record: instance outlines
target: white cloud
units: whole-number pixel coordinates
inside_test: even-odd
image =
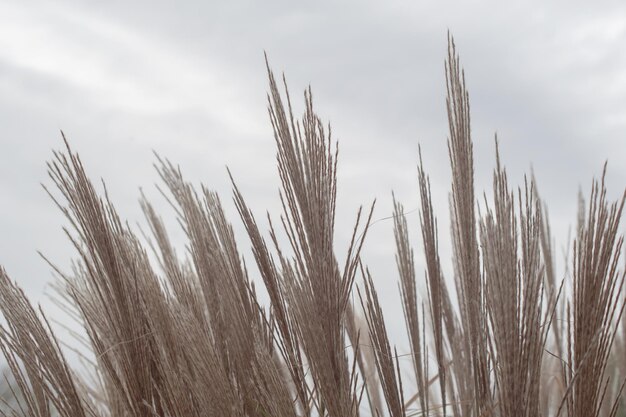
[[[337,237],[347,239],[356,207],[379,197],[377,219],[389,215],[391,187],[410,211],[417,205],[416,175],[417,141],[422,142],[425,161],[432,178],[435,203],[441,212],[440,235],[442,250],[448,253],[447,210],[448,170],[447,166],[443,63],[448,28],[455,34],[471,95],[479,190],[490,185],[493,156],[493,132],[498,130],[503,156],[514,180],[521,180],[531,161],[551,208],[557,234],[562,240],[574,218],[577,187],[588,187],[590,175],[599,173],[604,158],[610,157],[609,178],[616,193],[625,187],[626,168],[626,10],[622,2],[525,2],[514,5],[495,1],[447,2],[317,2],[303,5],[280,1],[258,2],[43,2],[31,5],[17,1],[0,2],[0,196],[0,262],[35,295],[50,269],[33,254],[39,248],[62,263],[72,252],[59,230],[61,219],[37,184],[45,179],[44,161],[50,157],[49,148],[59,148],[58,129],[65,129],[95,178],[104,177],[123,215],[138,218],[137,187],[150,185],[156,178],[151,167],[153,147],[180,164],[194,181],[205,180],[208,186],[228,194],[228,183],[223,167],[228,163],[256,211],[277,210],[273,142],[264,107],[265,76],[262,51],[267,50],[273,66],[286,70],[294,102],[300,110],[300,91],[311,81],[319,113],[331,121],[335,135],[340,139],[340,192]],[[402,314],[396,298],[391,223],[382,221],[373,228],[366,254],[391,313]],[[417,215],[409,217],[418,254],[420,249]]]

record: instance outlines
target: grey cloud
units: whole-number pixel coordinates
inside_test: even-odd
[[[16,0],[0,6],[2,19],[12,19],[0,42],[0,129],[1,175],[0,258],[15,278],[37,295],[50,270],[33,252],[39,248],[64,265],[72,253],[59,228],[62,220],[37,184],[45,179],[45,161],[51,156],[49,150],[61,146],[58,129],[63,128],[95,178],[103,177],[121,213],[134,221],[141,218],[136,201],[140,185],[155,199],[152,148],[180,164],[188,177],[218,190],[227,203],[230,197],[225,165],[229,166],[256,213],[279,212],[273,142],[264,106],[266,85],[263,51],[267,51],[274,70],[286,72],[297,114],[301,109],[301,91],[311,82],[317,107],[340,141],[340,190],[337,234],[340,242],[347,240],[357,206],[378,198],[377,218],[389,216],[391,188],[410,210],[417,206],[416,166],[419,141],[432,179],[435,202],[441,214],[440,237],[444,260],[449,252],[447,222],[449,171],[447,164],[444,63],[447,29],[455,34],[471,95],[478,191],[489,187],[494,159],[493,134],[498,131],[503,158],[516,182],[520,182],[532,163],[562,242],[574,217],[577,187],[588,189],[590,175],[599,174],[603,161],[609,157],[609,184],[617,194],[626,181],[626,82],[623,74],[626,67],[626,7],[620,2],[526,2],[513,6],[493,1],[457,2],[320,2],[298,4],[284,1],[208,2],[70,2],[31,8]],[[391,314],[400,314],[393,260],[391,223],[383,220],[373,227],[366,253]],[[420,250],[417,213],[409,215],[413,241]],[[238,229],[243,248],[248,246],[242,232]]]

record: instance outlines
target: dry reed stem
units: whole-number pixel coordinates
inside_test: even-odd
[[[118,214],[106,191],[98,193],[79,158],[64,138],[66,149],[54,153],[47,171],[56,190],[46,190],[67,219],[66,233],[78,256],[71,272],[60,271],[60,302],[84,328],[96,378],[90,382],[72,371],[44,314],[33,307],[0,266],[0,307],[6,322],[0,329],[0,347],[16,383],[10,392],[14,399],[0,414],[15,417],[198,417],[202,416],[265,417],[330,417],[442,415],[461,417],[618,416],[625,411],[619,400],[626,380],[626,321],[623,317],[625,271],[620,258],[624,243],[619,231],[625,197],[609,203],[603,179],[593,184],[587,208],[581,199],[570,279],[558,284],[547,212],[540,201],[534,180],[513,192],[497,148],[492,200],[485,195],[484,216],[479,213],[475,190],[469,97],[454,42],[450,36],[445,67],[449,131],[448,146],[452,175],[450,196],[453,280],[450,288],[439,257],[437,218],[420,149],[418,170],[419,216],[424,258],[426,296],[421,297],[409,223],[401,203],[394,199],[393,221],[400,294],[412,362],[411,383],[418,387],[414,395],[406,395],[407,378],[401,375],[399,356],[390,339],[378,293],[361,254],[375,207],[357,212],[345,261],[337,260],[335,234],[338,146],[314,110],[311,89],[304,91],[304,116],[295,118],[287,86],[282,94],[269,67],[268,111],[276,146],[282,210],[277,229],[268,213],[269,230],[265,236],[231,175],[234,202],[249,238],[256,269],[249,273],[218,195],[204,186],[190,185],[177,166],[157,156],[156,170],[164,186],[161,192],[171,206],[186,236],[185,253],[177,252],[158,213],[142,193],[140,201],[151,235],[141,238]],[[255,274],[267,293],[270,304],[262,306],[255,288]],[[545,353],[561,365],[561,373],[553,375]],[[352,305],[355,286],[362,311]],[[360,271],[364,283],[355,283]],[[560,303],[562,286],[567,297]]]

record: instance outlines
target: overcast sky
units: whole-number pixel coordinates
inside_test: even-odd
[[[358,205],[379,199],[375,219],[390,215],[392,189],[410,211],[418,205],[416,171],[418,142],[431,177],[440,223],[440,237],[443,260],[450,254],[447,198],[450,180],[446,145],[445,82],[443,70],[448,28],[455,36],[470,93],[478,192],[490,185],[494,159],[493,135],[497,131],[512,183],[520,184],[532,165],[550,209],[559,248],[566,244],[567,227],[574,222],[578,187],[588,192],[592,175],[599,174],[607,157],[610,194],[616,197],[626,183],[626,2],[524,1],[512,6],[500,1],[353,1],[280,2],[276,1],[61,1],[36,3],[19,0],[0,1],[0,262],[36,301],[51,278],[50,269],[35,251],[40,251],[64,268],[74,254],[60,227],[65,223],[39,183],[49,184],[45,164],[61,145],[61,128],[95,180],[103,178],[120,213],[134,224],[142,219],[137,201],[140,186],[163,211],[179,244],[183,242],[170,211],[156,192],[153,150],[179,164],[187,178],[221,192],[245,253],[248,246],[232,206],[225,166],[229,167],[258,217],[266,210],[278,214],[274,143],[266,111],[267,85],[263,54],[266,50],[273,69],[286,72],[297,114],[302,111],[301,93],[310,82],[319,115],[331,124],[340,149],[337,243],[345,248]],[[394,333],[400,326],[391,220],[373,225],[364,258],[370,264]],[[419,266],[422,270],[417,212],[408,215]]]

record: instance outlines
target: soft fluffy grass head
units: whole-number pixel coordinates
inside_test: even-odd
[[[304,116],[296,118],[286,86],[283,92],[269,67],[268,111],[276,145],[282,212],[277,219],[268,215],[269,230],[263,231],[233,179],[233,199],[250,241],[237,242],[219,196],[205,186],[193,187],[174,164],[157,156],[156,168],[164,197],[168,199],[186,236],[185,253],[177,252],[158,213],[144,196],[139,200],[152,236],[143,239],[121,218],[105,191],[98,193],[77,154],[68,145],[47,165],[53,186],[49,193],[68,220],[67,234],[78,255],[75,270],[60,274],[62,298],[75,311],[87,337],[96,382],[88,382],[72,370],[43,312],[36,310],[0,267],[0,308],[6,321],[0,329],[0,346],[14,379],[15,401],[4,409],[7,416],[191,417],[196,416],[328,417],[446,415],[462,417],[567,415],[573,417],[614,416],[621,412],[618,399],[626,369],[624,330],[618,331],[624,308],[621,221],[624,199],[610,203],[603,181],[594,183],[586,211],[582,209],[573,253],[571,278],[560,279],[554,267],[549,222],[533,181],[518,188],[511,186],[497,152],[491,196],[478,205],[473,177],[474,169],[469,96],[454,44],[450,37],[446,65],[448,145],[452,177],[450,197],[452,260],[440,259],[438,223],[425,164],[420,153],[416,189],[420,196],[419,221],[424,264],[424,285],[410,237],[414,232],[401,203],[394,200],[393,222],[400,296],[408,337],[412,373],[404,372],[389,333],[375,284],[362,253],[375,206],[356,212],[346,259],[339,259],[334,241],[338,152],[329,129],[314,112],[311,89],[304,92]],[[248,269],[238,248],[250,244],[256,268]],[[254,285],[263,285],[270,303],[261,303]],[[444,277],[442,262],[451,262],[453,277]]]

